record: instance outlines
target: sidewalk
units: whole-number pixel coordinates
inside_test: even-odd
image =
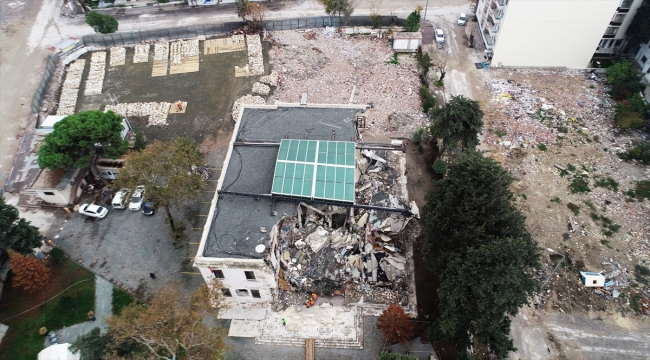
[[[95,312],[96,321],[88,321],[65,328],[62,329],[56,332],[60,343],[73,343],[78,337],[86,334],[96,327],[99,327],[102,333],[106,333],[108,327],[105,320],[112,315],[112,298],[113,284],[96,274]],[[46,347],[51,345],[46,339]]]

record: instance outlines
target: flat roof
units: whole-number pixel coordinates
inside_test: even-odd
[[[55,124],[67,116],[62,116],[48,115],[41,124],[40,128],[53,128],[54,124]]]
[[[416,32],[398,32],[393,34],[393,38],[396,39],[420,39],[422,38],[422,34],[421,30]]]
[[[271,228],[279,221],[283,214],[295,215],[297,203],[301,201],[310,203],[310,199],[298,198],[294,201],[283,199],[255,198],[231,193],[271,195],[278,157],[283,141],[290,145],[292,140],[303,141],[321,140],[331,143],[356,141],[355,114],[359,108],[335,108],[280,106],[276,109],[270,108],[244,108],[237,132],[233,136],[236,143],[232,147],[228,162],[224,164],[217,199],[212,218],[207,222],[201,251],[198,256],[214,258],[237,258],[262,259],[264,254],[255,253],[255,247],[260,244],[269,245]],[[251,140],[272,143],[264,146],[246,145]],[[290,161],[287,153],[284,162]],[[261,227],[266,228],[266,232],[260,231]]]

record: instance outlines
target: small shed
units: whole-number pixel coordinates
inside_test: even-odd
[[[600,273],[592,272],[580,272],[582,281],[585,286],[588,287],[602,287],[606,284],[605,283],[606,278],[602,275]]]
[[[393,50],[401,52],[415,52],[422,43],[422,34],[421,30],[416,32],[398,32],[393,35]]]
[[[42,122],[40,125],[40,127],[36,129],[36,134],[46,135],[53,132],[54,130],[54,124],[62,120],[65,116],[48,115]]]

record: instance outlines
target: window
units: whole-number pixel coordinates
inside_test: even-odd
[[[251,294],[253,298],[261,298],[261,295],[259,290],[251,290]]]
[[[619,29],[619,27],[610,27],[612,26],[608,27],[605,33],[605,35],[616,35]]]
[[[635,0],[622,0],[619,7],[625,9],[629,9],[634,1]]]
[[[592,284],[597,284],[597,280],[593,280]]]
[[[56,194],[53,192],[46,191],[45,190],[44,195],[49,196],[53,196]]]
[[[645,55],[641,57],[641,63],[645,64],[647,62],[647,58]]]
[[[224,288],[222,289],[221,289],[224,296],[227,297],[232,297],[232,295],[230,289]]]
[[[223,279],[225,278],[222,270],[213,270],[213,273],[217,279]]]
[[[236,292],[238,296],[248,296],[249,294],[247,289],[237,289]]]
[[[247,280],[254,280],[256,279],[254,271],[245,271],[245,275]]]

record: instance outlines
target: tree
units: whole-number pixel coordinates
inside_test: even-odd
[[[355,5],[354,0],[318,0],[325,8],[325,12],[330,16],[338,15],[339,23],[338,21],[339,27],[342,25],[341,17],[343,14],[346,26],[350,17],[354,10]]]
[[[94,31],[102,34],[113,33],[118,30],[118,22],[113,16],[106,14],[102,14],[95,11],[92,11],[87,14],[86,19],[86,23],[92,27],[93,27]]]
[[[0,247],[13,250],[19,253],[24,254],[30,253],[34,247],[41,247],[42,237],[38,229],[32,225],[29,221],[19,217],[18,209],[12,205],[6,204],[4,198],[0,196]]]
[[[649,40],[650,38],[650,0],[644,0],[638,9],[626,33],[628,40],[627,48],[633,53],[637,52],[640,44]]]
[[[458,345],[459,350],[465,349],[472,343],[488,348],[498,358],[503,358],[514,349],[512,342],[508,337],[510,329],[510,320],[507,315],[516,315],[520,306],[526,304],[537,284],[533,274],[539,267],[540,251],[525,225],[525,217],[512,203],[515,197],[509,189],[512,179],[496,161],[477,152],[471,150],[449,166],[447,177],[437,182],[435,187],[426,196],[426,202],[422,215],[423,251],[425,264],[441,279],[435,302],[439,315],[429,329],[431,337]]]
[[[611,86],[610,93],[614,99],[620,100],[624,99],[636,92],[640,92],[645,89],[645,85],[641,83],[641,78],[633,64],[628,60],[626,59],[607,68],[606,75],[607,80]]]
[[[405,22],[404,28],[406,32],[416,32],[420,29],[420,25],[421,17],[420,12],[416,10],[413,11],[413,12],[409,14]]]
[[[419,358],[412,356],[404,355],[397,353],[391,353],[384,351],[382,351],[379,356],[378,360],[416,360]]]
[[[254,29],[259,29],[263,26],[264,21],[266,6],[257,2],[249,3],[247,7],[248,8],[247,12],[250,17],[248,24]]]
[[[409,317],[398,304],[392,304],[382,312],[377,322],[377,328],[383,331],[384,336],[390,341],[394,343],[403,343],[411,340],[414,333],[414,326]]]
[[[192,166],[199,166],[203,164],[203,155],[195,142],[187,138],[178,138],[174,141],[167,143],[159,141],[155,141],[140,152],[131,153],[115,182],[116,188],[134,188],[139,185],[145,185],[145,197],[152,199],[154,203],[165,208],[173,234],[178,239],[179,235],[169,208],[180,206],[184,201],[200,198],[202,189],[207,183],[201,173],[192,171]]]
[[[220,283],[215,278],[209,287],[205,284],[190,296],[185,295],[179,284],[172,284],[164,287],[162,291],[154,298],[149,306],[133,304],[125,308],[120,316],[114,316],[108,320],[109,330],[113,338],[113,344],[118,344],[124,342],[134,342],[146,350],[152,358],[174,360],[180,357],[188,360],[221,359],[223,354],[225,330],[218,326],[208,325],[202,321],[206,317],[215,316],[219,309],[223,307]]]
[[[238,17],[242,18],[243,21],[246,21],[246,16],[248,16],[250,11],[249,4],[249,0],[236,0],[235,3],[237,15]]]
[[[376,29],[385,25],[385,20],[383,16],[379,15],[379,13],[383,0],[369,0],[370,18],[372,25],[372,29]]]
[[[112,339],[108,336],[102,336],[98,327],[94,328],[88,333],[79,337],[71,344],[70,349],[73,354],[80,352],[80,356],[81,360],[91,360],[100,359],[107,353],[109,344]]]
[[[445,148],[474,149],[479,143],[477,134],[480,133],[483,126],[483,112],[480,107],[480,103],[460,95],[461,96],[452,96],[452,99],[441,108],[435,108],[431,110],[432,125],[431,126],[431,133],[437,137],[442,139]]]
[[[123,118],[111,111],[106,112],[98,111],[87,111],[66,117],[54,125],[54,131],[46,136],[39,152],[38,162],[40,167],[54,170],[60,168],[66,169],[72,166],[83,168],[90,166],[90,159],[97,154],[113,159],[118,158],[125,153],[128,147],[128,142],[122,139],[121,133]]]
[[[44,265],[42,261],[28,255],[22,255],[14,251],[10,251],[9,254],[12,272],[14,273],[13,282],[13,287],[21,288],[29,293],[33,293],[43,288],[46,284],[50,277],[50,270]]]
[[[643,97],[639,93],[635,93],[627,99],[616,105],[616,113],[614,118],[617,126],[624,128],[638,129],[642,127],[646,119],[648,119],[650,114],[648,107]]]

